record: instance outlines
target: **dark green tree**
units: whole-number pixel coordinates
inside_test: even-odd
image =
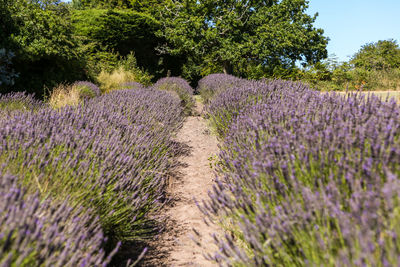
[[[73,0],[72,3],[73,7],[77,9],[93,8],[114,9],[114,8],[121,9],[131,9],[136,11],[151,14],[159,13],[157,12],[161,7],[165,0]]]
[[[72,5],[76,8],[128,8],[132,7],[131,5],[131,1],[129,0],[72,0]]]
[[[375,43],[369,43],[365,45],[354,55],[350,61],[356,68],[362,68],[368,70],[387,70],[400,67],[400,48],[396,40],[391,39],[389,40],[381,40]]]
[[[159,58],[155,50],[159,41],[155,34],[159,27],[159,23],[154,18],[149,15],[126,9],[121,10],[115,9],[86,9],[84,10],[77,10],[73,11],[73,21],[74,35],[81,40],[81,47],[89,62],[104,62],[105,65],[97,64],[99,68],[106,68],[107,61],[111,65],[117,62],[119,57],[123,57],[129,54],[133,51],[140,67],[144,68],[154,74],[158,66]],[[91,69],[96,73],[101,69]]]
[[[265,74],[277,72],[295,68],[295,63],[314,64],[327,56],[326,47],[328,40],[323,34],[323,30],[314,28],[313,24],[317,15],[309,16],[305,12],[308,7],[308,0],[268,0],[264,1],[256,0],[188,0],[182,1],[168,0],[161,12],[161,19],[162,27],[157,35],[165,38],[168,42],[158,50],[162,53],[173,55],[183,55],[188,59],[183,69],[185,78],[193,78],[220,71],[246,76],[251,76],[250,72],[260,71]]]
[[[30,92],[34,92],[39,96],[43,95],[43,88],[45,86],[50,88],[60,82],[71,81],[84,78],[82,69],[83,64],[80,60],[81,56],[77,54],[78,48],[78,44],[73,37],[68,5],[58,0],[0,0],[5,5],[1,5],[0,9],[1,15],[0,19],[2,23],[0,27],[4,27],[7,31],[1,31],[0,48],[5,49],[15,55],[12,59],[12,66],[19,75],[12,88],[8,88],[8,90],[26,90]]]

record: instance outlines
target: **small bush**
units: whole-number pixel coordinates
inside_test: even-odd
[[[168,78],[163,78],[157,81],[152,87],[153,89],[170,91],[177,95],[181,100],[181,105],[183,106],[185,115],[186,114],[191,114],[193,108],[195,103],[192,97],[194,91],[187,81],[181,78],[177,77],[166,77]]]
[[[45,106],[43,102],[36,99],[33,94],[28,94],[25,92],[16,92],[3,95],[0,94],[0,118],[7,117],[13,115],[18,112],[31,111],[35,111]]]
[[[220,73],[221,74],[211,74],[205,77],[199,81],[197,89],[205,103],[209,103],[214,96],[228,89],[233,87],[238,86],[244,81],[234,76]]]
[[[92,98],[96,96],[100,96],[101,92],[99,87],[96,85],[90,82],[84,81],[80,81],[76,82],[72,85],[78,88],[82,97],[87,98]]]

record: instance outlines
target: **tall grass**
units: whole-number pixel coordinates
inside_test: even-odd
[[[90,82],[84,81],[78,81],[71,85],[61,84],[54,88],[51,93],[49,98],[49,102],[50,106],[56,109],[61,108],[67,106],[77,106],[82,100],[86,100],[100,95],[100,89],[94,84]]]
[[[81,99],[80,91],[78,87],[73,86],[64,84],[59,84],[57,87],[53,88],[49,99],[49,103],[51,107],[57,109],[66,106],[77,106],[79,103]]]
[[[100,87],[103,93],[108,93],[114,90],[118,90],[122,88],[125,84],[137,80],[137,78],[134,74],[134,73],[127,71],[122,67],[118,67],[118,68],[110,72],[102,70],[100,73],[97,77],[97,79],[100,85]]]

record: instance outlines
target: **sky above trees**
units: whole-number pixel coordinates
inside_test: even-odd
[[[307,13],[312,14],[318,12],[319,15],[314,25],[319,28],[324,29],[325,33],[330,39],[328,46],[328,54],[335,54],[340,61],[346,61],[360,49],[362,45],[380,40],[394,39],[400,42],[400,22],[398,12],[400,9],[400,0],[383,0],[379,1],[373,0],[337,0],[333,1],[321,0],[310,0],[309,7]]]

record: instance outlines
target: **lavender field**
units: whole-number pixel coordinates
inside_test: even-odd
[[[81,82],[77,84],[93,91],[80,105],[53,109],[46,103],[35,100],[32,96],[21,93],[5,95],[0,97],[0,197],[0,266],[108,266],[125,244],[129,244],[130,262],[134,262],[144,249],[138,244],[152,237],[159,227],[153,216],[162,209],[169,170],[174,166],[173,158],[177,151],[172,139],[173,134],[180,128],[184,117],[179,98],[174,97],[170,92],[153,89],[125,89],[102,95],[96,85]]]
[[[207,154],[213,143],[205,129],[198,126],[207,122],[193,114],[193,89],[185,80],[177,77],[163,78],[149,88],[135,82],[126,83],[119,89],[103,95],[96,85],[86,82],[74,83],[84,95],[78,104],[55,108],[24,93],[0,95],[0,266],[131,266],[137,263],[150,266],[146,255],[156,255],[171,246],[170,254],[185,265],[196,254],[197,263],[225,266],[398,266],[400,262],[400,201],[400,109],[395,99],[384,99],[374,95],[356,94],[319,93],[300,82],[277,80],[247,80],[224,74],[212,74],[200,80],[197,89],[205,106],[202,112],[212,131],[219,139],[219,155],[214,158]],[[180,188],[188,188],[188,203],[179,203],[179,194],[173,205],[168,206],[172,194],[170,184],[180,179],[171,174],[180,165],[178,155],[186,154],[174,138],[179,131],[187,140],[196,138],[195,153],[189,161],[187,180]],[[212,238],[218,250],[201,248],[209,263],[199,260],[200,253],[193,242],[184,248],[159,236],[165,230],[170,241],[176,233],[183,239],[179,229],[187,220],[197,223],[193,227],[208,233],[212,229],[222,230]],[[212,190],[192,208],[201,211],[199,218],[190,217],[194,195],[208,183]],[[174,265],[167,255],[165,259],[156,261],[156,266]],[[164,228],[164,223],[172,220],[167,213],[183,220]],[[199,223],[202,217],[214,226],[209,229]],[[211,164],[217,178],[213,183],[212,171],[203,168]],[[161,240],[150,246],[151,252],[146,248],[151,240]],[[201,181],[205,184],[191,185],[191,181]],[[173,209],[181,205],[185,208],[180,211]]]
[[[222,266],[399,266],[400,262],[400,215],[399,211],[400,183],[398,178],[400,171],[400,109],[394,99],[385,101],[373,95],[367,96],[353,93],[347,96],[338,94],[321,94],[300,83],[276,80],[269,82],[241,80],[231,76],[218,74],[205,77],[199,84],[199,90],[207,100],[207,114],[211,124],[221,140],[221,150],[217,163],[217,180],[208,200],[199,205],[205,215],[226,229],[225,237],[214,237],[220,251],[207,256]]]

